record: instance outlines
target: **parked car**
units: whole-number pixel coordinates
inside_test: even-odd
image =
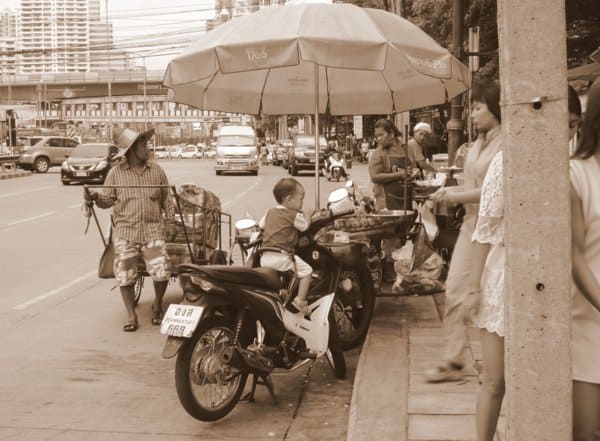
[[[66,185],[72,182],[87,183],[98,183],[103,184],[107,174],[110,169],[116,162],[114,157],[119,151],[118,147],[112,144],[106,143],[91,143],[87,144],[79,144],[73,151],[69,158],[62,163],[61,170],[61,182]]]
[[[189,158],[196,159],[203,157],[203,153],[197,146],[193,145],[189,145],[177,152],[177,156],[176,157],[180,159],[191,159]]]
[[[215,158],[216,154],[216,149],[208,147],[204,152],[204,157],[210,159]]]
[[[68,137],[58,136],[44,136],[34,145],[21,154],[17,163],[20,168],[29,170],[33,170],[39,173],[46,173],[51,166],[59,166],[71,155],[74,150],[80,143],[76,140]]]
[[[170,158],[170,154],[166,147],[164,146],[157,146],[152,149],[152,151],[154,155],[154,159],[165,159]]]
[[[300,170],[314,170],[316,157],[315,146],[315,139],[314,135],[298,134],[293,137],[292,145],[288,150],[288,173],[294,176],[297,176]],[[319,136],[320,153],[319,164],[319,169],[323,168],[325,163],[324,158],[324,154],[327,147],[327,142],[323,136]]]
[[[274,164],[277,165],[281,165],[282,167],[287,169],[287,156],[288,148],[292,146],[292,139],[279,139],[276,144]]]

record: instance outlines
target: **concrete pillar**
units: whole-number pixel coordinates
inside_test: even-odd
[[[505,341],[505,361],[507,392],[507,439],[514,441],[566,441],[571,439],[571,366],[569,346],[570,338],[570,242],[567,101],[565,0],[545,0],[541,8],[539,0],[498,0],[498,15],[502,121],[502,138],[504,157],[505,206],[507,263],[506,291],[507,333]]]

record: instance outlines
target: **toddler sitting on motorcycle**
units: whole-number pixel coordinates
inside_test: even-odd
[[[306,316],[310,316],[311,312],[306,299],[311,280],[312,268],[298,256],[294,255],[294,250],[298,240],[298,233],[308,230],[309,222],[305,219],[301,210],[305,193],[303,186],[296,180],[292,178],[283,178],[273,188],[274,196],[278,204],[275,208],[271,208],[259,222],[259,226],[263,229],[263,242],[262,246],[266,248],[271,247],[279,249],[283,252],[265,251],[261,258],[261,266],[269,267],[282,272],[293,270],[299,280],[298,293],[291,303],[292,307]]]

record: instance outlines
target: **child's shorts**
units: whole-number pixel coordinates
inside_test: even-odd
[[[268,251],[263,254],[261,258],[261,266],[272,268],[282,272],[293,270],[295,272],[297,277],[300,279],[308,277],[312,274],[312,267],[309,265],[298,256],[294,255],[295,267],[293,262],[288,255],[281,253]]]
[[[142,255],[146,265],[146,270],[154,282],[168,281],[171,275],[171,266],[166,247],[165,241],[161,240],[156,240],[145,244],[133,242],[122,239],[116,239],[114,244],[115,250],[114,273],[118,283],[122,287],[132,285],[137,281],[138,275],[138,267],[139,257]]]

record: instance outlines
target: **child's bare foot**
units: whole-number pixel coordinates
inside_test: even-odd
[[[312,312],[308,306],[308,305],[307,301],[298,297],[295,297],[292,301],[291,303],[293,306],[295,308],[305,316],[310,316]]]

